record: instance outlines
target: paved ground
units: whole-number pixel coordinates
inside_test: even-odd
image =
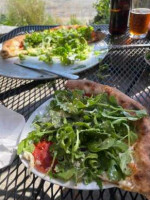
[[[58,17],[64,20],[67,20],[71,15],[75,15],[78,19],[87,21],[94,18],[93,17],[96,15],[96,12],[94,8],[93,9],[93,4],[96,0],[61,0],[53,0],[49,1],[47,0],[46,3],[46,10],[53,16]]]
[[[15,28],[17,27],[13,26],[8,26],[0,25],[0,35],[2,35],[9,32]]]

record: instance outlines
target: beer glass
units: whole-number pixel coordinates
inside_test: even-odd
[[[133,0],[132,7],[132,9],[130,11],[129,25],[129,29],[130,37],[136,39],[140,39],[145,38],[146,35],[148,31],[148,26],[150,22],[150,0]]]

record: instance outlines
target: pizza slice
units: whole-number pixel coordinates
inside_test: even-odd
[[[52,61],[51,57],[54,56],[58,57],[63,60],[64,58],[64,63],[68,58],[69,55],[70,57],[74,54],[76,55],[77,59],[82,60],[86,58],[88,56],[83,56],[89,51],[88,46],[88,44],[99,41],[103,39],[104,39],[105,35],[104,33],[97,31],[93,31],[95,30],[91,27],[75,25],[71,25],[73,26],[60,26],[41,32],[35,32],[28,34],[20,35],[13,38],[3,43],[1,53],[2,58],[4,58],[4,59],[17,56],[22,55],[41,56],[41,60],[49,62]],[[80,55],[82,52],[82,57],[82,59]]]
[[[43,116],[37,116],[34,121],[35,129],[25,139],[21,141],[18,147],[18,154],[22,154],[24,158],[30,162],[31,168],[35,168],[39,171],[48,175],[52,178],[57,178],[66,181],[74,180],[75,184],[82,182],[86,184],[96,181],[100,188],[103,181],[112,183],[118,187],[129,191],[141,193],[148,198],[150,197],[150,158],[149,154],[150,144],[150,120],[145,109],[142,105],[115,88],[105,85],[100,84],[87,80],[76,80],[78,81],[68,80],[65,86],[67,90],[56,91],[54,97]]]
[[[133,150],[133,159],[129,166],[131,170],[131,174],[124,179],[124,180],[117,182],[114,183],[118,185],[118,187],[129,191],[136,192],[140,193],[144,195],[149,199],[150,199],[150,156],[149,152],[150,148],[150,119],[149,117],[145,117],[132,123],[135,125],[138,138],[135,142],[130,148],[134,149]],[[82,90],[84,90],[85,94],[88,95],[97,95],[101,93],[107,93],[109,97],[110,96],[114,96],[116,99],[119,105],[125,109],[141,110],[145,109],[142,105],[121,92],[115,88],[113,88],[109,86],[96,83],[91,81],[85,80],[79,80],[77,81],[68,81],[66,85],[67,88],[73,90],[77,89]],[[107,177],[100,176],[100,178],[101,178],[105,181],[113,182],[114,181],[110,181]]]

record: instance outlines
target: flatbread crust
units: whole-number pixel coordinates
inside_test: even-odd
[[[25,35],[21,35],[17,36],[9,40],[5,41],[2,45],[2,49],[0,53],[1,53],[2,58],[6,59],[6,58],[18,56],[21,53],[26,52],[23,49],[23,44],[25,37]]]
[[[138,140],[136,142],[133,146],[133,150],[134,162],[129,165],[130,169],[131,167],[132,174],[124,179],[126,180],[115,183],[120,188],[133,192],[137,192],[144,195],[149,199],[150,199],[150,117],[146,117],[139,120],[137,121],[139,122],[134,122],[135,124],[138,136]],[[91,94],[96,95],[100,93],[106,93],[110,96],[115,96],[116,99],[119,105],[126,109],[132,109],[141,110],[145,109],[142,105],[115,88],[105,85],[100,84],[87,80],[79,80],[75,81],[73,80],[69,80],[66,84],[66,88],[73,90],[74,89],[79,89],[84,90],[86,94]],[[107,181],[111,182],[112,181],[106,180]]]
[[[22,53],[24,54],[28,53],[24,50],[24,40],[26,36],[26,34],[22,35],[20,35],[13,38],[4,42],[2,46],[1,55],[3,59],[4,57],[4,59],[17,56]],[[105,38],[105,34],[101,32],[97,31],[93,31],[91,37],[92,35],[92,39],[88,41],[89,44],[95,42],[102,40]],[[70,29],[74,28],[75,29],[80,27],[84,27],[83,26],[77,25],[72,25],[68,26],[61,26],[55,27],[49,30],[53,31],[64,28],[65,29]]]

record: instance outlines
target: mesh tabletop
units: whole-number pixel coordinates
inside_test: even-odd
[[[149,39],[137,40],[130,40],[128,32],[124,35],[119,37],[112,37],[107,34],[106,42],[111,45],[129,45],[125,48],[110,48],[108,54],[100,64],[86,71],[79,74],[80,78],[84,78],[112,86],[114,86],[131,97],[143,104],[150,113],[150,107],[149,103],[150,97],[150,67],[146,63],[143,56],[148,47],[131,47],[132,44],[150,44]],[[30,200],[39,199],[46,200],[50,199],[55,200],[129,200],[140,200],[145,199],[141,194],[127,192],[117,188],[95,191],[86,191],[69,189],[57,186],[45,181],[31,173],[30,175],[28,171],[23,165],[18,157],[16,157],[10,166],[0,170],[0,200]],[[64,88],[65,79],[48,80],[40,81],[14,79],[0,76],[0,103],[9,108],[22,114],[27,120],[33,111],[37,108],[44,102],[51,97],[55,90],[62,89]],[[0,43],[10,38],[23,32],[28,32],[32,30],[42,30],[47,29],[51,26],[32,26],[28,27],[23,27],[16,29],[10,33],[0,38]],[[94,29],[99,29],[108,34],[108,25],[102,25],[100,26],[96,25]],[[104,68],[105,65],[108,68]]]

